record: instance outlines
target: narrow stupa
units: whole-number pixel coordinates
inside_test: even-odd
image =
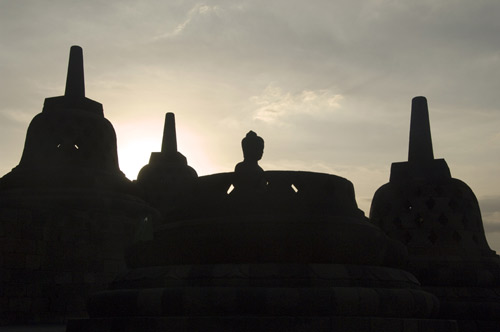
[[[197,175],[196,171],[188,165],[186,157],[177,150],[177,143],[175,117],[174,113],[169,112],[165,115],[165,119],[161,151],[151,153],[149,164],[143,167],[140,171],[137,178],[137,183],[145,200],[153,206],[161,211],[164,217],[168,217],[173,210],[174,205],[177,211],[181,211],[182,207],[186,207],[186,202],[189,198],[188,192],[191,190]]]
[[[500,308],[500,299],[498,291],[500,284],[500,258],[489,248],[485,235],[479,205],[474,193],[464,182],[451,177],[449,168],[444,159],[435,159],[433,155],[427,100],[423,97],[415,97],[412,101],[408,162],[392,163],[390,181],[376,191],[371,205],[370,218],[371,222],[378,226],[390,237],[400,241],[407,246],[409,254],[408,270],[415,274],[425,288],[439,297],[441,304],[440,316],[444,318],[459,320],[462,331],[489,331],[492,326],[500,326],[495,314]]]

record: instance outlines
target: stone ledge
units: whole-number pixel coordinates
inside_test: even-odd
[[[404,319],[361,317],[262,317],[249,316],[233,317],[225,316],[221,317],[141,317],[134,318],[122,317],[113,318],[69,320],[66,332],[89,332],[93,331],[106,332],[118,331],[125,332],[187,331],[220,332],[255,332],[260,331],[285,332],[354,332],[426,332],[430,331],[439,332],[453,332],[457,331],[456,321],[448,320],[414,319]]]

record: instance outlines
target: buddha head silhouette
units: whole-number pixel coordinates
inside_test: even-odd
[[[243,139],[241,144],[243,150],[244,160],[248,162],[254,161],[256,162],[261,159],[263,155],[264,145],[264,140],[253,131],[249,131]]]

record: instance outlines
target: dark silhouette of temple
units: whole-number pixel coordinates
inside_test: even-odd
[[[373,198],[369,219],[389,236],[405,244],[409,251],[408,262],[405,269],[413,273],[421,283],[424,289],[436,295],[440,301],[440,317],[457,320],[461,331],[491,331],[500,330],[499,311],[500,313],[500,258],[489,248],[485,235],[479,206],[473,191],[462,181],[452,178],[447,164],[444,159],[434,159],[428,113],[427,100],[423,97],[415,97],[412,102],[412,106],[408,162],[392,163],[390,182],[378,189]]]
[[[65,96],[46,99],[42,113],[35,116],[28,129],[24,151],[19,165],[0,179],[0,219],[2,288],[0,324],[67,322],[67,332],[96,331],[472,331],[498,331],[500,302],[500,259],[487,245],[477,201],[471,189],[461,181],[452,178],[446,162],[433,156],[427,102],[422,96],[413,99],[408,162],[393,163],[389,183],[381,187],[374,196],[369,219],[357,208],[352,182],[338,176],[304,171],[265,171],[257,164],[264,154],[264,140],[251,130],[242,141],[244,160],[236,164],[235,171],[199,177],[177,148],[174,113],[167,113],[161,151],[152,153],[149,164],[144,166],[133,183],[119,170],[114,129],[103,115],[102,105],[85,97],[82,49],[75,46],[71,49]]]
[[[0,320],[4,324],[24,322],[63,322],[69,317],[86,315],[86,299],[90,293],[106,288],[119,272],[126,268],[123,256],[124,249],[134,240],[138,228],[148,224],[157,212],[142,200],[135,187],[119,169],[118,163],[115,132],[110,122],[104,118],[102,105],[85,97],[84,89],[82,49],[78,47],[71,47],[65,96],[46,99],[42,112],[34,117],[28,129],[24,150],[19,165],[0,179],[0,213],[2,298]]]

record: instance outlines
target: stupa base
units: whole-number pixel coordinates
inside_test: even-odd
[[[90,319],[69,321],[67,332],[150,331],[303,331],[456,331],[456,323],[451,320],[432,320],[438,314],[439,304],[435,296],[420,289],[418,282],[411,274],[401,270],[383,267],[333,264],[214,264],[153,267],[135,269],[117,278],[108,291],[96,293],[89,299],[88,308]]]
[[[440,332],[457,331],[456,322],[451,320],[418,319],[400,318],[358,317],[291,317],[287,316],[279,317],[233,316],[217,317],[132,317],[99,318],[72,320],[68,322],[67,332],[89,332],[93,331],[106,332],[118,331],[125,332],[149,332],[172,331],[215,331],[219,332],[228,331],[252,332],[259,331],[285,331],[290,332],[309,331],[364,332],[404,332],[431,331]]]

